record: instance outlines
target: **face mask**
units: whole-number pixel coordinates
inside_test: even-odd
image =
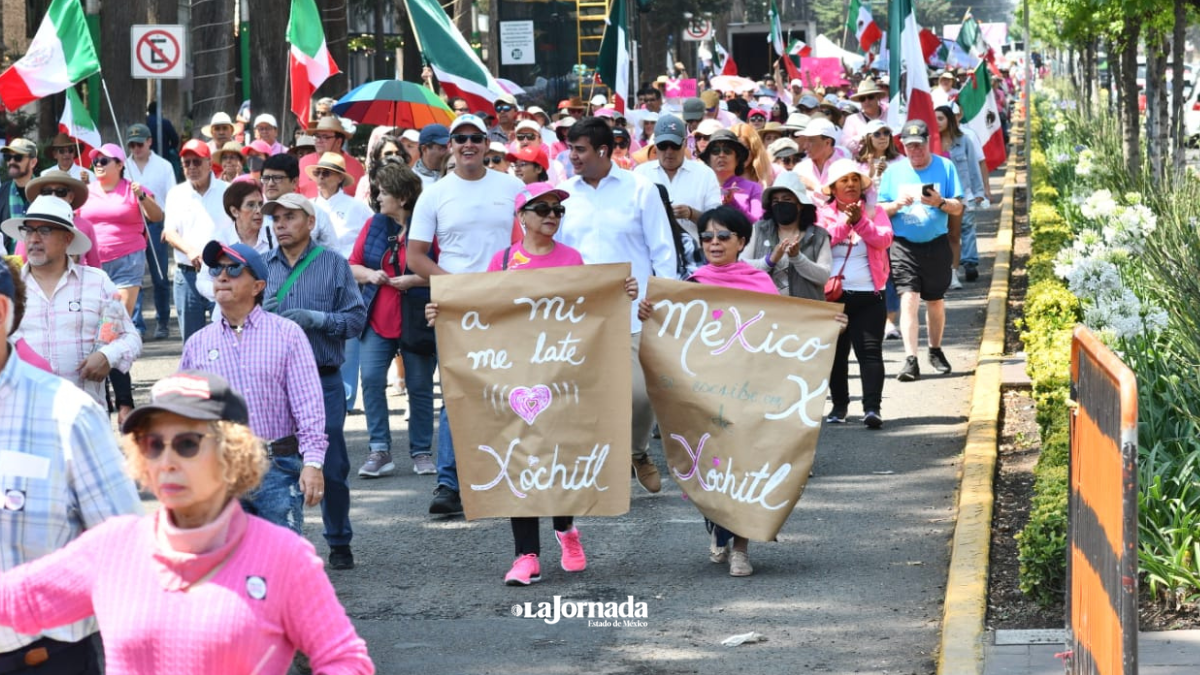
[[[265,161],[264,158],[255,156],[248,159],[248,167],[250,172],[261,173]]]
[[[776,224],[790,224],[796,221],[799,213],[799,205],[789,202],[779,202],[771,205],[771,211],[772,217]]]

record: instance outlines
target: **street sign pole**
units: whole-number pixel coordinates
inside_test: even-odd
[[[155,149],[161,156],[165,156],[163,141],[162,118],[163,120],[162,83],[162,78],[156,78],[155,81],[156,119],[156,138]]]

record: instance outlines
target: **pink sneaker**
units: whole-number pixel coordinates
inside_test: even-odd
[[[570,572],[579,572],[586,569],[587,562],[577,528],[573,527],[568,531],[564,532],[555,531],[555,535],[562,549],[561,565],[563,570]]]
[[[505,584],[511,586],[526,586],[541,580],[539,560],[537,554],[526,554],[517,558],[512,567],[505,577]]]

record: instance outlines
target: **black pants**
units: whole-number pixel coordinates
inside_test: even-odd
[[[531,553],[540,555],[540,544],[539,525],[540,519],[536,517],[515,517],[510,519],[514,539],[516,555],[519,556]],[[554,531],[565,532],[571,529],[573,525],[573,516],[556,516],[552,518]]]
[[[134,403],[132,389],[131,375],[120,371],[114,368],[109,372],[109,379],[113,388],[115,403],[117,410],[122,406],[134,407]]]
[[[860,368],[863,394],[862,399],[864,413],[868,411],[880,411],[882,392],[885,375],[882,354],[882,343],[886,320],[886,304],[883,292],[845,291],[842,300],[849,319],[847,329],[839,336],[830,378],[830,392],[834,407],[848,408],[849,402],[848,377],[848,365],[849,353],[852,345]]]
[[[62,642],[47,638],[42,638],[21,649],[11,652],[0,654],[0,672],[4,675],[100,675],[101,669],[96,650],[98,642],[93,645],[94,636],[73,643]],[[35,666],[25,666],[27,652],[43,649],[48,656],[45,661]]]

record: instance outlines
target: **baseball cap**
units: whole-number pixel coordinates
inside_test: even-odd
[[[717,107],[721,101],[720,95],[714,90],[709,89],[700,94],[700,99],[703,103],[706,109]]]
[[[444,146],[449,144],[450,138],[450,131],[443,124],[430,124],[422,128],[419,135],[418,140],[419,145],[435,144]]]
[[[768,117],[768,112],[760,108],[752,108],[749,112],[747,116],[748,119],[756,116],[764,118]]]
[[[504,93],[497,97],[493,102],[494,105],[505,104],[512,105],[515,109],[517,106],[517,102],[514,96],[508,93]]]
[[[170,412],[190,419],[212,421],[227,421],[245,425],[249,424],[248,407],[243,397],[233,390],[226,379],[216,374],[194,370],[185,370],[160,380],[152,386],[150,403],[135,408],[121,426],[122,433],[130,433],[139,428],[146,418],[154,412]]]
[[[526,119],[517,123],[515,127],[515,131],[520,131],[524,129],[529,129],[535,132],[540,132],[541,128],[540,124],[534,120]]]
[[[261,124],[265,124],[274,128],[278,128],[278,124],[275,117],[272,114],[264,113],[257,116],[254,120],[253,126],[256,127]]]
[[[825,118],[814,118],[808,124],[800,133],[800,135],[811,137],[824,136],[833,139],[835,143],[839,142],[841,137],[841,132],[831,121]]]
[[[282,195],[276,199],[268,201],[263,205],[262,209],[263,215],[273,216],[281,209],[299,209],[311,216],[315,214],[314,208],[312,204],[308,199],[301,195],[293,192]]]
[[[890,132],[890,128],[884,120],[876,119],[877,120],[872,120],[865,125],[862,134],[864,136],[873,134],[877,131],[884,129],[888,129]]]
[[[549,170],[549,162],[544,145],[535,146],[531,145],[519,148],[506,154],[506,159],[510,162],[523,161],[536,163],[544,170]]]
[[[590,101],[590,104],[595,107],[599,107],[607,105],[607,98],[602,94],[595,94]]]
[[[679,145],[683,145],[683,140],[686,134],[686,125],[681,119],[673,115],[662,115],[655,124],[653,137],[656,143],[665,141]]]
[[[523,190],[518,193],[515,199],[515,210],[520,211],[525,205],[539,198],[548,194],[552,194],[557,197],[560,201],[564,201],[570,197],[569,193],[563,190],[555,188],[553,184],[546,182],[539,182],[527,185]]]
[[[185,143],[179,153],[181,157],[186,154],[190,153],[203,158],[211,158],[211,149],[205,141],[198,139],[191,139]]]
[[[793,156],[799,152],[799,148],[795,141],[789,138],[784,137],[773,141],[766,149],[773,159],[783,158]]]
[[[797,107],[810,108],[815,108],[820,105],[820,101],[814,96],[810,94],[801,97],[796,104]]]
[[[226,255],[235,261],[244,264],[257,279],[266,281],[268,272],[266,265],[259,254],[252,247],[240,242],[230,245],[214,240],[206,244],[202,253],[202,261],[211,268],[217,265],[221,256]]]
[[[710,136],[718,131],[724,129],[720,122],[714,119],[706,119],[701,121],[694,132],[695,135]]]
[[[927,142],[929,138],[929,132],[928,127],[924,121],[919,119],[908,120],[902,128],[900,135],[900,140],[903,145],[912,142]]]
[[[487,153],[498,153],[507,156],[508,151],[506,145],[498,141],[490,141],[488,145]]]
[[[466,114],[460,116],[453,121],[449,129],[449,134],[455,134],[461,127],[468,126],[474,127],[482,133],[486,133],[488,128],[485,122],[479,116],[472,114]]]
[[[787,191],[792,193],[802,205],[811,205],[811,201],[808,196],[808,191],[799,177],[794,171],[782,171],[776,178],[772,186],[762,192],[762,203],[765,209],[769,209],[773,195],[781,191]]]
[[[653,123],[659,121],[659,113],[651,111],[645,111],[640,117],[640,122],[644,124],[647,123]]]
[[[105,156],[119,161],[123,163],[126,161],[126,156],[123,150],[115,144],[111,143],[106,143],[98,148],[94,149],[89,152],[89,160],[94,163],[98,156]]]
[[[126,143],[130,142],[143,143],[151,139],[151,132],[147,125],[143,124],[133,124],[126,129]]]
[[[420,140],[420,132],[415,129],[406,129],[400,137],[404,140],[419,144]]]
[[[683,101],[682,112],[682,118],[685,122],[690,121],[697,121],[703,118],[706,110],[705,102],[699,98],[688,98]]]
[[[27,139],[21,138],[13,139],[0,150],[6,153],[23,155],[29,157],[35,156],[39,153],[36,144]]]

